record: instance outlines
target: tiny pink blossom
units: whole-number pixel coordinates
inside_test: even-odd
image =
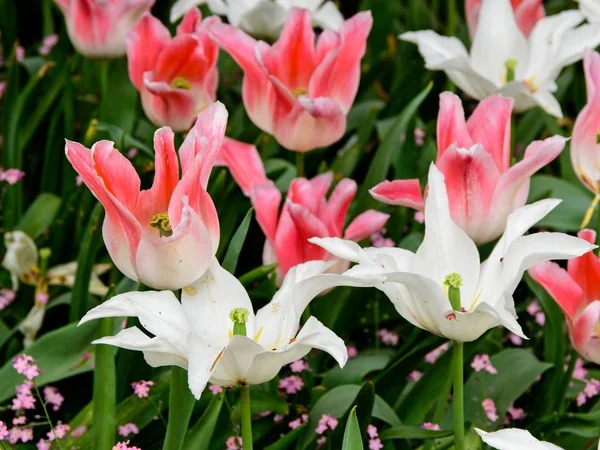
[[[226,449],[229,450],[241,450],[242,448],[242,441],[241,437],[235,436],[230,436],[226,441]]]
[[[21,171],[17,169],[8,169],[0,172],[0,181],[4,181],[11,185],[15,184],[25,177],[25,172]]]
[[[378,438],[374,439],[370,439],[369,442],[369,450],[381,450],[383,447],[383,445],[380,439]]]
[[[26,416],[22,415],[23,416],[20,416],[13,418],[12,423],[14,425],[21,425],[25,424],[27,420]]]
[[[300,373],[306,371],[311,371],[311,369],[308,363],[303,359],[300,359],[291,363],[290,364],[290,368],[293,373]]]
[[[600,382],[597,380],[593,379],[588,381],[587,382],[583,390],[583,391],[587,397],[588,398],[592,398],[597,395],[600,391]]]
[[[415,142],[418,147],[422,147],[424,143],[424,141],[426,134],[424,130],[418,127],[414,129],[414,136]]]
[[[295,429],[299,427],[302,423],[302,421],[300,417],[297,417],[299,418],[293,420],[288,423],[288,425],[291,429]]]
[[[327,441],[327,440],[326,436],[322,436],[316,440],[317,448],[318,449],[323,448],[325,444]]]
[[[51,448],[51,444],[50,442],[43,439],[41,439],[37,442],[36,446],[37,450],[50,450]]]
[[[494,402],[492,399],[486,398],[488,399],[483,400],[482,405],[483,408],[486,414],[486,415],[491,422],[494,422],[499,419],[496,413],[496,407]]]
[[[127,423],[118,427],[118,434],[124,437],[126,437],[132,434],[136,435],[139,434],[139,430],[136,424],[132,423]]]
[[[391,247],[395,247],[396,245],[394,241],[390,238],[386,238],[383,234],[383,229],[382,232],[376,233],[370,236],[371,244],[374,247],[378,248]]]
[[[351,359],[357,356],[358,355],[358,351],[355,345],[348,345],[347,348],[348,357]]]
[[[74,429],[70,434],[71,437],[74,438],[78,438],[84,435],[87,431],[87,426],[83,425],[80,425]]]
[[[22,62],[24,60],[25,56],[25,49],[20,45],[18,45],[15,50],[15,57],[18,62]]]
[[[417,370],[412,370],[407,376],[407,380],[412,382],[416,382],[420,380],[422,378],[423,374],[424,373]]]
[[[222,387],[217,385],[212,384],[208,386],[210,391],[213,395],[217,395],[223,392],[223,388]]]
[[[132,383],[132,387],[136,396],[140,397],[138,398],[143,398],[148,397],[149,393],[150,387],[154,385],[154,382],[141,380],[142,381],[134,382]]]
[[[304,382],[301,377],[294,375],[288,376],[290,377],[283,378],[279,380],[279,389],[284,390],[288,394],[294,394],[300,391],[304,386]]]
[[[513,345],[517,346],[521,346],[523,343],[523,339],[519,336],[511,332],[510,334],[509,332],[508,338]]]
[[[2,81],[1,83],[0,81],[0,99],[2,98],[6,89],[6,82]]]
[[[138,152],[138,149],[136,148],[132,148],[127,151],[127,156],[129,159],[133,159],[137,156]]]
[[[63,439],[66,435],[69,430],[70,430],[70,426],[67,424],[62,424],[58,423],[52,430],[47,433],[48,439],[49,441],[53,441],[56,439]]]
[[[399,340],[399,336],[395,333],[388,330],[384,328],[384,329],[379,330],[378,334],[380,339],[383,344],[390,346],[394,346],[398,345]]]
[[[441,355],[443,353],[448,350],[449,346],[449,342],[441,345],[435,349],[426,354],[424,358],[426,362],[430,364],[434,364]]]
[[[440,428],[439,424],[435,424],[431,422],[426,422],[421,425],[421,428],[428,430],[436,430],[434,431],[440,430]]]
[[[582,391],[578,393],[576,399],[577,406],[581,406],[587,402],[587,397],[583,391]]]
[[[41,305],[45,305],[48,303],[49,299],[49,294],[46,292],[37,292],[35,296],[35,300],[37,304]]]
[[[33,429],[31,428],[22,428],[21,430],[21,434],[20,438],[23,443],[34,440],[33,439]]]
[[[131,446],[130,448],[129,443],[131,441],[127,440],[129,441],[121,442],[118,443],[114,446],[113,446],[112,450],[142,450],[138,447],[134,446]]]
[[[16,297],[16,293],[13,291],[9,289],[4,289],[0,290],[0,311],[4,309],[10,305],[14,301]]]
[[[536,314],[535,315],[535,320],[538,325],[543,326],[545,323],[545,314],[541,311]]]
[[[319,420],[318,426],[315,430],[317,434],[322,434],[329,429],[334,430],[337,426],[338,422],[337,419],[332,416],[325,414],[323,414]]]
[[[373,425],[369,424],[367,428],[367,433],[370,438],[373,439],[378,437],[378,428]]]
[[[0,441],[4,440],[9,434],[8,429],[6,425],[3,421],[0,420]]]
[[[19,395],[32,395],[33,383],[30,381],[26,381],[21,384],[16,386],[15,390],[18,396]]]
[[[267,417],[272,414],[272,411],[264,411],[259,413],[259,417],[263,418],[266,417]]]
[[[42,56],[47,56],[58,42],[59,38],[57,34],[52,34],[44,37],[42,44],[39,50],[39,54],[44,55]]]
[[[584,362],[581,358],[577,358],[576,362],[575,363],[575,367],[572,375],[574,379],[580,380],[582,381],[586,379],[588,375],[588,371],[586,370],[584,366]]]
[[[46,386],[43,391],[46,404],[52,405],[52,409],[55,411],[58,411],[64,402],[64,398],[58,390],[54,387],[50,386]]]
[[[475,355],[475,356],[470,366],[477,372],[484,370],[491,374],[497,374],[497,370],[492,364],[490,360],[489,355],[485,354]]]
[[[276,423],[280,423],[284,418],[284,416],[280,414],[275,414],[273,417],[273,421]]]
[[[41,374],[37,365],[29,365],[31,366],[27,367],[24,373],[25,377],[29,380],[32,380]]]
[[[420,211],[416,211],[414,215],[414,219],[417,223],[422,224],[424,223],[424,213]]]
[[[531,301],[531,303],[527,306],[526,310],[529,315],[533,317],[534,316],[539,312],[541,311],[541,307],[538,300],[536,299],[535,299]]]
[[[514,421],[521,420],[525,417],[524,409],[520,408],[516,408],[512,405],[510,405],[507,410],[508,413]]]
[[[83,178],[79,175],[77,175],[76,178],[76,186],[81,186],[83,183]]]
[[[14,427],[9,430],[8,439],[9,443],[14,444],[15,444],[20,440],[21,436],[21,429],[17,428],[18,427]]]

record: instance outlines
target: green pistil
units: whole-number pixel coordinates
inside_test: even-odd
[[[230,318],[234,325],[233,328],[233,335],[238,335],[247,336],[246,323],[249,317],[249,313],[247,309],[243,308],[234,308],[230,313]]]
[[[461,307],[460,288],[462,285],[462,277],[457,273],[452,273],[447,275],[444,281],[444,285],[448,286],[448,297],[452,307],[456,311],[461,311]]]
[[[167,213],[160,213],[152,216],[152,218],[149,224],[152,227],[158,229],[160,237],[168,237],[172,235],[172,229],[170,223],[169,218]]]
[[[515,78],[515,71],[518,64],[518,60],[516,59],[510,59],[506,61],[505,61],[504,65],[505,65],[507,71],[506,74],[506,81],[507,83],[513,81]]]

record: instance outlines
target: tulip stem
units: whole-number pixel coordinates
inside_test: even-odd
[[[106,121],[107,117],[108,105],[109,81],[109,68],[110,60],[106,59],[99,61],[100,67],[100,81],[101,95],[99,113],[99,117],[101,121]]]
[[[167,431],[163,447],[163,450],[180,450],[182,447],[195,401],[188,387],[188,375],[187,371],[174,365],[171,369],[171,383],[170,387],[168,416]]]
[[[241,415],[242,437],[242,442],[243,450],[253,450],[252,427],[251,417],[250,396],[250,387],[247,385],[240,387]]]
[[[304,152],[296,152],[296,162],[297,176],[298,178],[303,177],[305,176],[304,161]]]
[[[457,33],[457,9],[456,0],[448,0],[448,10],[447,31],[447,35],[455,37]]]
[[[464,419],[464,396],[463,363],[463,343],[454,341],[453,346],[452,363],[453,385],[453,401],[454,423],[455,450],[465,450]]]

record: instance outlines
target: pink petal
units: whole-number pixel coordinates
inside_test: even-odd
[[[443,92],[440,96],[440,103],[437,126],[437,144],[438,150],[437,161],[441,158],[446,150],[453,144],[461,148],[468,148],[472,147],[473,143],[466,124],[464,111],[460,98],[451,92]]]
[[[262,185],[256,185],[251,187],[249,195],[253,206],[255,208],[257,220],[268,240],[275,243],[276,234],[278,225],[279,212],[279,208],[281,201],[281,193],[273,183],[269,182]]]
[[[515,14],[515,18],[520,29],[526,37],[529,35],[539,20],[545,17],[545,12],[543,4],[543,0],[511,0]]]
[[[493,95],[480,102],[475,110],[467,121],[467,128],[474,143],[482,144],[486,152],[492,155],[497,166],[500,171],[508,170],[510,163],[511,141],[511,116],[514,100],[509,98],[498,95]]]
[[[572,259],[568,261],[568,272],[571,278],[581,287],[585,301],[579,308],[584,309],[585,305],[600,299],[600,260],[593,251],[591,251],[577,258]],[[578,232],[578,237],[583,239],[592,244],[596,242],[596,231],[585,229]]]
[[[437,166],[444,175],[452,219],[476,242],[488,241],[488,234],[491,228],[501,231],[505,225],[505,217],[498,218],[502,223],[496,224],[490,223],[491,203],[496,185],[499,178],[499,171],[491,155],[484,150],[482,146],[478,144],[469,149],[458,148],[453,144],[437,162]]]
[[[344,23],[339,32],[339,45],[330,32],[324,33],[319,39],[318,48],[319,64],[310,82],[309,93],[311,98],[326,97],[333,99],[340,107],[344,114],[348,113],[354,101],[357,92],[360,79],[360,62],[366,51],[366,42],[372,26],[373,21],[370,11],[365,11],[357,14]]]
[[[600,364],[600,339],[598,336],[597,327],[600,320],[600,301],[594,301],[580,314],[573,325],[569,327],[573,344],[581,355],[585,358],[597,364]]]
[[[290,268],[304,262],[304,254],[303,247],[306,241],[300,239],[298,230],[289,210],[289,202],[286,202],[279,217],[275,238],[271,245],[275,252],[279,265],[278,270],[282,277],[286,275]]]
[[[192,83],[201,81],[207,68],[208,62],[204,54],[203,48],[198,40],[195,36],[188,34],[176,36],[161,52],[156,62],[154,69],[153,79],[157,81],[163,81],[169,84],[177,77],[182,77]]]
[[[148,13],[146,13],[129,34],[126,41],[129,77],[136,88],[140,91],[144,88],[143,75],[145,72],[153,69],[160,53],[169,43],[171,39],[169,31],[162,23],[162,22]]]
[[[190,34],[195,33],[197,25],[201,22],[202,18],[201,12],[197,7],[193,7],[187,12],[180,23],[177,28],[177,35]]]
[[[316,189],[313,188],[313,184],[305,178],[295,178],[290,184],[288,191],[287,200],[292,203],[301,205],[315,215],[317,215],[321,206],[325,201],[326,190]],[[324,188],[324,183],[320,183],[316,185]],[[324,181],[327,178],[322,176]]]
[[[145,113],[149,120],[154,124],[158,126],[167,126],[178,132],[188,131],[196,117],[197,101],[190,90],[186,90],[173,88],[167,82],[155,82],[148,78],[152,72],[146,72],[145,77],[145,84],[146,90],[141,92],[142,105]]]
[[[380,183],[374,187],[369,191],[372,197],[381,202],[386,204],[393,205],[404,206],[415,209],[420,211],[424,209],[424,201],[421,191],[420,184],[418,179],[411,179],[409,180],[395,180],[391,182],[387,180]]]
[[[586,49],[584,59],[584,67],[588,100],[589,103],[596,97],[596,93],[600,94],[600,54],[592,49]]]
[[[219,154],[219,159],[228,167],[233,178],[246,196],[250,196],[250,191],[253,186],[261,185],[270,182],[266,176],[265,169],[258,151],[254,145],[248,144],[229,138],[225,138]]]
[[[302,262],[317,260],[322,260],[326,259],[327,252],[322,248],[308,242],[311,237],[324,237],[328,236],[328,231],[324,223],[309,211],[300,205],[288,203],[289,211],[296,228],[298,234],[299,246],[301,250],[302,258]]]
[[[530,269],[528,273],[537,282],[551,295],[568,317],[573,321],[580,307],[580,304],[583,298],[583,292],[581,288],[566,271],[554,262],[547,261],[542,263],[537,264]]]
[[[330,187],[334,177],[333,172],[329,171],[318,175],[309,180],[313,190],[314,196],[318,198],[325,198]]]
[[[358,215],[347,227],[344,234],[344,239],[352,240],[357,242],[381,231],[390,216],[387,214],[372,210],[368,210]]]
[[[357,185],[354,180],[346,178],[341,180],[337,185],[332,193],[325,209],[321,215],[319,216],[324,223],[328,224],[328,228],[330,236],[334,236],[341,237],[343,228],[347,213],[357,191]]]

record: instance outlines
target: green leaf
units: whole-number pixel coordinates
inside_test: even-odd
[[[277,395],[266,391],[259,386],[251,386],[251,410],[252,414],[258,414],[267,411],[271,411],[277,414],[285,415],[289,414],[289,406],[287,402]],[[239,402],[232,408],[231,414],[232,420],[238,420],[240,417],[240,405]]]
[[[101,231],[104,214],[104,210],[101,204],[97,202],[89,218],[79,252],[77,269],[75,281],[73,286],[71,306],[69,314],[69,318],[71,322],[78,321],[82,318],[86,311],[89,296],[88,292],[92,269],[95,261],[97,251],[99,246],[102,241],[102,235]]]
[[[289,449],[294,442],[298,439],[306,427],[307,425],[304,423],[284,436],[280,439],[274,443],[265,448],[265,450],[285,450]]]
[[[351,411],[345,429],[342,447],[342,450],[363,450],[363,445],[361,433],[359,426],[358,421],[356,414],[356,406]]]
[[[402,152],[402,136],[406,134],[408,125],[422,103],[431,91],[433,84],[429,83],[404,109],[398,117],[394,119],[394,124],[386,134],[377,151],[370,165],[364,182],[362,186],[353,210],[354,215],[376,205],[377,202],[369,195],[368,190],[386,178],[392,159],[394,152]]]
[[[497,415],[501,418],[505,417],[507,409],[516,400],[536,381],[537,377],[550,368],[552,364],[540,362],[530,351],[522,349],[507,349],[491,357],[491,363],[497,370],[498,374],[490,374],[484,371],[472,373],[465,386],[464,394],[465,402],[465,421],[470,422],[477,426],[488,427],[488,420],[481,404],[484,399],[489,398],[495,402]]]
[[[248,232],[254,209],[250,208],[246,214],[242,222],[233,236],[231,240],[226,254],[222,264],[223,268],[232,274],[234,274],[240,254]]]
[[[36,384],[40,386],[68,378],[81,373],[91,371],[94,364],[92,341],[98,337],[98,322],[83,323],[79,328],[76,323],[68,325],[45,334],[24,351],[33,357],[36,363],[42,371],[36,379]],[[17,374],[12,366],[10,358],[0,370],[0,403],[4,402],[15,395],[14,388],[25,380],[23,375]],[[86,359],[83,353],[91,353],[92,357]]]
[[[369,373],[383,369],[387,365],[391,358],[393,352],[383,351],[379,353],[362,352],[355,358],[349,360],[345,367],[342,369],[337,366],[325,374],[323,378],[322,385],[328,388],[334,388],[335,386],[349,384],[362,384],[364,377]]]
[[[278,264],[274,263],[275,264],[264,265],[250,271],[246,273],[239,277],[239,280],[242,285],[246,287],[255,282],[263,279],[275,272],[277,268]]]
[[[382,440],[397,439],[433,439],[445,437],[453,435],[453,430],[430,430],[424,429],[419,426],[403,425],[397,426],[385,430],[380,433],[380,437]]]
[[[51,225],[58,211],[61,204],[61,199],[56,195],[49,193],[41,193],[30,206],[21,218],[15,228],[24,232],[33,239],[37,238],[41,234]]]
[[[220,394],[213,397],[209,405],[204,413],[195,425],[190,429],[186,435],[183,447],[183,450],[193,450],[201,448],[212,439],[225,398],[225,394]]]

